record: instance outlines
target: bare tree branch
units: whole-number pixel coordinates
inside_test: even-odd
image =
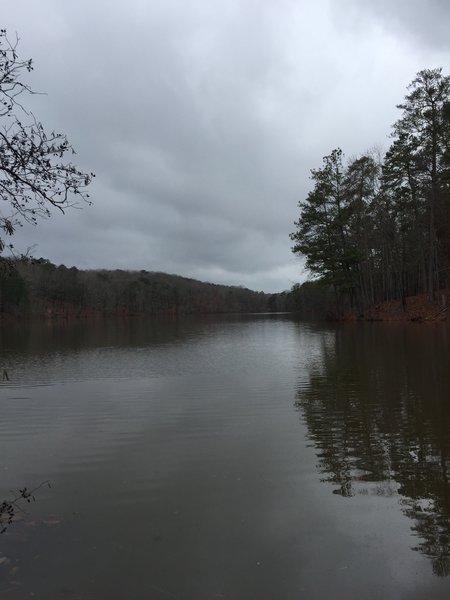
[[[42,123],[18,101],[19,95],[36,93],[22,78],[33,69],[32,59],[21,60],[17,52],[19,41],[17,34],[12,41],[7,36],[5,29],[0,29],[0,230],[3,230],[3,237],[13,235],[16,228],[26,222],[36,225],[38,218],[48,218],[51,214],[51,208],[58,208],[63,214],[68,207],[78,207],[83,203],[91,204],[86,189],[94,178],[94,173],[85,173],[70,162],[63,162],[66,155],[75,154],[74,149],[64,134],[54,132],[46,133]],[[0,236],[0,254],[7,245]]]

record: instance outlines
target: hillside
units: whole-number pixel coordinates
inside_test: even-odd
[[[45,259],[26,259],[11,262],[8,270],[0,279],[0,314],[5,315],[59,317],[118,316],[169,314],[197,314],[263,312],[284,310],[284,295],[257,292],[241,287],[218,285],[160,272],[113,270],[80,270],[75,267],[57,266]]]

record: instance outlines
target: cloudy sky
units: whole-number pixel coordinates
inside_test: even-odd
[[[35,245],[33,255],[80,268],[115,268],[155,270],[270,292],[284,290],[305,277],[300,260],[291,254],[289,234],[298,215],[297,204],[310,190],[309,170],[320,166],[323,156],[339,145],[349,158],[374,147],[386,150],[390,128],[407,86],[418,70],[440,66],[450,75],[450,0],[167,0],[14,0],[0,0],[3,27],[20,36],[20,57],[35,59],[35,70],[28,79],[34,88],[47,94],[31,97],[27,104],[47,128],[65,132],[77,151],[76,162],[81,168],[97,173],[90,192],[95,205],[21,229],[13,241],[19,250]]]

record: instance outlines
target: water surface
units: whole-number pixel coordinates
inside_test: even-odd
[[[450,441],[450,352],[446,325],[386,324],[350,324],[335,326],[302,323],[286,316],[250,316],[215,319],[57,323],[5,326],[1,332],[1,360],[11,380],[0,385],[0,440],[1,498],[24,485],[32,487],[49,478],[52,487],[37,490],[36,503],[26,506],[26,513],[0,537],[0,595],[21,598],[114,600],[124,598],[233,599],[424,598],[447,598],[450,594],[450,499],[448,477]]]

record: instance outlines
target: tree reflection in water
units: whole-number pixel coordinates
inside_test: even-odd
[[[403,511],[414,523],[412,530],[418,541],[415,548],[431,559],[434,573],[439,576],[450,576],[450,500],[449,477],[450,427],[450,364],[449,331],[446,325],[378,324],[346,324],[336,328],[331,336],[325,336],[320,357],[310,361],[307,381],[299,386],[296,403],[308,428],[309,437],[318,453],[318,468],[324,480],[335,485],[334,493],[347,497],[357,494],[398,495]]]

